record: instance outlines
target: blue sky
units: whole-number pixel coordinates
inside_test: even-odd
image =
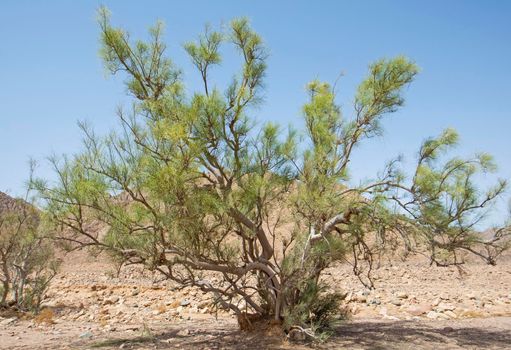
[[[511,1],[196,1],[24,1],[4,0],[0,4],[0,190],[21,195],[28,168],[29,156],[41,161],[39,175],[50,178],[51,174],[43,159],[50,154],[74,153],[80,149],[80,133],[76,125],[76,120],[87,120],[101,133],[116,125],[115,110],[118,105],[127,102],[121,77],[107,77],[98,55],[98,30],[95,20],[95,11],[101,3],[111,8],[113,23],[129,30],[134,38],[145,37],[147,28],[157,19],[165,20],[167,28],[168,53],[183,70],[188,90],[193,91],[199,81],[181,45],[200,33],[205,23],[220,27],[234,17],[247,16],[266,42],[271,54],[266,84],[265,103],[254,115],[260,121],[275,120],[285,124],[300,125],[300,109],[305,100],[304,84],[315,78],[333,82],[341,71],[343,75],[338,84],[338,100],[347,118],[352,114],[351,104],[356,86],[364,76],[369,63],[379,58],[403,54],[415,60],[423,71],[406,92],[406,105],[402,110],[386,119],[384,137],[372,140],[355,151],[352,170],[353,181],[369,178],[382,168],[385,160],[402,153],[410,164],[423,138],[440,133],[446,127],[455,127],[461,134],[461,143],[457,153],[464,155],[486,150],[494,155],[500,168],[497,176],[511,179],[511,86]],[[213,75],[221,87],[240,65],[227,51],[227,57]],[[503,221],[507,203],[503,199],[492,213],[489,222]],[[489,185],[496,176],[486,176],[480,180],[483,185]]]

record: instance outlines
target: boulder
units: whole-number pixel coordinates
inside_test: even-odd
[[[439,312],[452,311],[456,309],[456,305],[455,307],[453,304],[442,302],[441,302],[436,306],[436,310]]]
[[[413,305],[408,308],[407,312],[410,314],[414,316],[420,316],[427,313],[431,311],[431,306],[427,304],[419,304],[417,305]]]

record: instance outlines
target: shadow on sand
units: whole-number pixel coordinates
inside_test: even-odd
[[[89,348],[110,349],[110,348],[139,349],[145,348],[164,349],[242,349],[246,350],[259,349],[290,349],[297,350],[313,348],[318,349],[370,349],[375,350],[386,349],[511,349],[511,334],[509,330],[468,327],[434,327],[422,323],[405,321],[389,322],[347,322],[338,327],[333,335],[324,344],[297,344],[289,343],[280,336],[270,335],[259,332],[242,332],[226,328],[215,330],[190,329],[188,334],[183,334],[183,330],[178,329],[168,330],[151,336],[111,339],[87,344]]]
[[[431,327],[422,323],[403,321],[396,322],[365,322],[347,323],[338,328],[334,336],[320,348],[333,349],[341,347],[363,349],[448,349],[509,349],[511,345],[511,334],[510,330],[505,330],[470,327]]]

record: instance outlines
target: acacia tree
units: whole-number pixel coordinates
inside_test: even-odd
[[[402,239],[410,251],[428,247],[432,263],[445,264],[462,264],[461,250],[473,252],[492,263],[505,246],[503,238],[509,233],[502,229],[491,240],[484,240],[473,230],[484,208],[505,191],[504,180],[484,195],[473,184],[477,172],[493,170],[492,158],[485,154],[467,160],[455,158],[442,163],[441,155],[457,142],[456,132],[448,130],[438,137],[426,140],[420,150],[415,174],[409,179],[401,173],[398,159],[391,161],[373,182],[353,187],[349,180],[349,166],[354,148],[362,141],[381,134],[381,119],[403,105],[402,91],[418,73],[418,67],[405,57],[380,60],[370,65],[368,75],[356,92],[352,119],[342,117],[332,86],[316,80],[307,85],[308,101],[303,108],[305,131],[284,130],[275,123],[257,124],[252,116],[261,100],[267,53],[261,38],[251,28],[246,19],[234,19],[226,33],[207,29],[198,39],[183,46],[202,79],[202,90],[189,95],[185,93],[181,73],[165,54],[161,23],[150,29],[150,41],[132,41],[126,31],[111,26],[107,9],[100,9],[99,16],[103,61],[111,74],[122,74],[133,103],[129,110],[119,109],[120,129],[105,137],[98,136],[86,124],[81,124],[84,134],[84,151],[74,156],[52,160],[58,179],[57,183],[36,182],[54,223],[64,228],[60,237],[78,246],[102,247],[125,264],[142,264],[183,285],[192,285],[214,294],[217,305],[234,311],[243,325],[249,313],[284,321],[285,327],[324,328],[336,310],[338,298],[324,292],[321,273],[335,261],[351,262],[355,273],[368,284],[374,254],[381,252],[392,239]],[[232,44],[241,57],[242,68],[224,91],[210,82],[210,71],[221,62],[220,48],[224,44]],[[102,236],[88,227],[92,219],[107,224],[108,232]]]

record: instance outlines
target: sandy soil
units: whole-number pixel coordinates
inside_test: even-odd
[[[476,260],[467,265],[462,276],[457,269],[430,267],[422,260],[386,263],[375,271],[376,290],[367,290],[352,276],[349,266],[339,266],[328,271],[326,277],[333,287],[346,293],[345,306],[353,312],[352,319],[338,326],[331,338],[324,344],[298,344],[290,342],[277,332],[239,332],[233,316],[226,312],[215,314],[209,307],[209,297],[192,288],[178,289],[171,283],[159,280],[157,276],[133,268],[124,270],[118,277],[105,259],[93,260],[82,252],[66,258],[61,274],[56,278],[45,302],[46,310],[36,319],[5,314],[0,319],[0,349],[245,349],[382,349],[511,349],[511,256],[504,257],[497,266],[487,266]]]
[[[511,348],[511,317],[498,317],[441,321],[408,321],[366,320],[358,319],[339,326],[335,333],[325,344],[301,344],[291,343],[282,337],[259,333],[249,333],[241,332],[236,329],[236,323],[232,319],[207,317],[169,324],[148,324],[146,329],[136,326],[122,325],[114,332],[96,329],[93,324],[74,322],[59,323],[58,332],[55,327],[37,328],[27,328],[23,322],[0,331],[0,348],[5,349],[186,349],[305,349],[313,348],[322,349],[506,349]],[[79,335],[77,331],[90,328],[94,330]]]

